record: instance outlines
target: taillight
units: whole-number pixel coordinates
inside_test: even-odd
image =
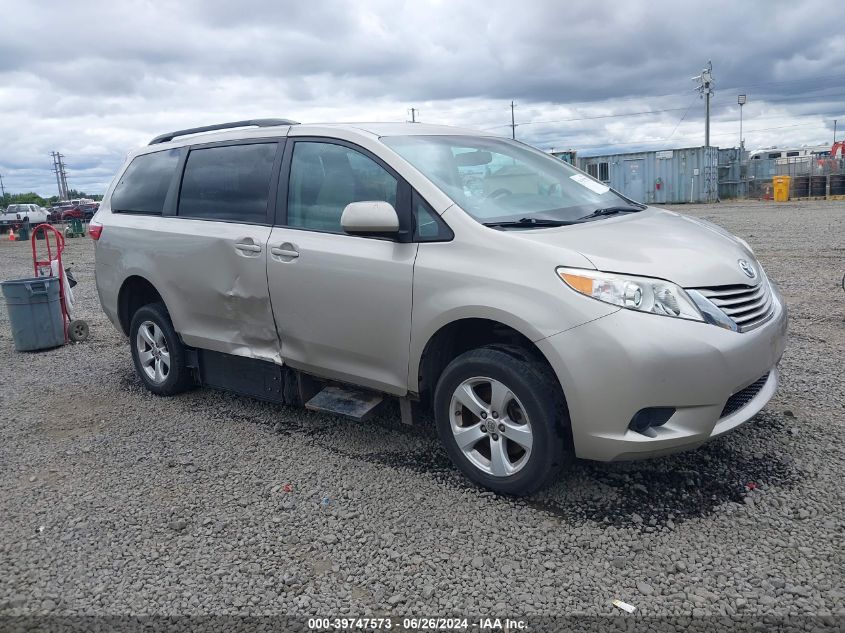
[[[103,227],[102,225],[93,223],[89,223],[88,230],[89,235],[93,240],[98,241],[102,233]]]

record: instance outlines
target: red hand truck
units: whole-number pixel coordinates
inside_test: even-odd
[[[62,254],[64,250],[65,240],[60,231],[49,224],[44,223],[39,225],[32,231],[31,240],[35,277],[58,276],[60,289],[60,307],[64,323],[65,344],[69,340],[76,342],[81,342],[87,339],[89,334],[89,325],[82,319],[73,319],[69,308],[67,292],[69,288],[66,277],[66,272],[62,262]],[[46,259],[39,259],[37,243],[39,233],[43,233],[43,238],[39,238],[44,242],[46,253]]]

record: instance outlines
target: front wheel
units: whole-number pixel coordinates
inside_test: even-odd
[[[155,394],[165,396],[174,395],[190,389],[194,384],[193,376],[187,366],[185,348],[173,326],[168,313],[163,303],[152,303],[139,308],[132,317],[129,334],[133,360],[137,372],[147,388]]]
[[[469,351],[452,360],[441,376],[435,392],[435,416],[439,435],[452,461],[472,480],[497,492],[518,495],[529,494],[552,482],[572,456],[566,448],[565,437],[569,422],[563,395],[555,378],[543,364],[518,351],[492,346]]]

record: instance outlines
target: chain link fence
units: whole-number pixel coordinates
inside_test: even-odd
[[[800,156],[794,157],[769,159],[755,158],[747,161],[742,165],[740,177],[745,184],[746,198],[770,198],[772,194],[772,180],[774,176],[790,176],[790,198],[812,198],[838,196],[845,196],[845,159],[826,156]]]

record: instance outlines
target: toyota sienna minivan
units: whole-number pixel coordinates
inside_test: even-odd
[[[364,419],[388,401],[398,402],[402,420],[434,426],[450,458],[473,481],[501,493],[527,494],[551,482],[571,457],[608,461],[651,457],[696,447],[745,423],[771,399],[778,385],[777,364],[784,350],[787,319],[784,301],[747,244],[713,224],[630,200],[575,168],[525,144],[475,131],[421,124],[304,125],[273,119],[234,122],[163,134],[129,156],[107,193],[89,231],[96,242],[96,280],[103,311],[128,338],[137,374],[151,392],[167,397],[201,384],[275,402]]]

